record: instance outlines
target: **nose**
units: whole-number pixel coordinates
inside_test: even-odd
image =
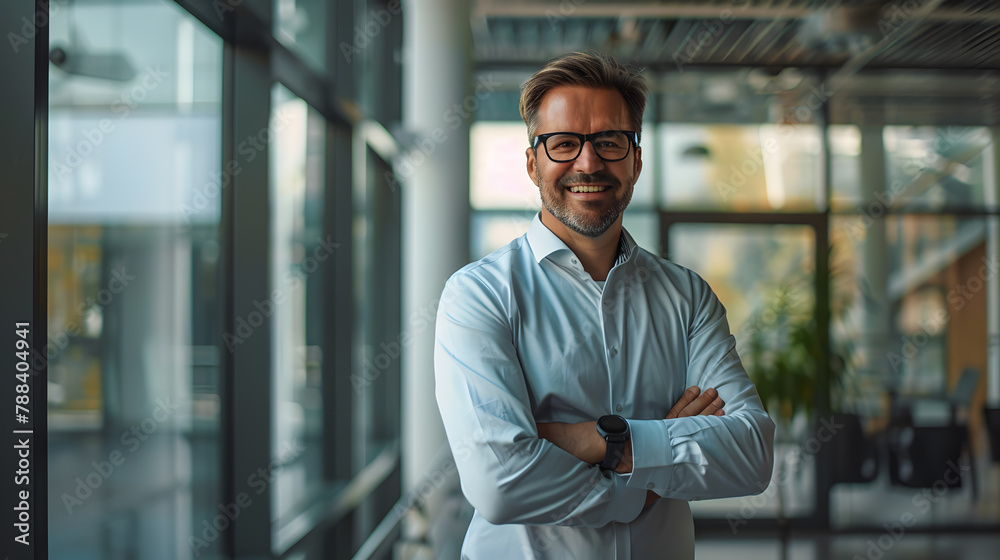
[[[574,162],[574,168],[577,172],[590,174],[602,169],[605,167],[604,162],[597,154],[592,141],[586,141],[583,146],[581,153]]]

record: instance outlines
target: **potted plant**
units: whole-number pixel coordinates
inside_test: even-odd
[[[817,462],[827,469],[829,483],[872,481],[877,473],[877,451],[875,445],[865,437],[860,416],[842,409],[858,391],[852,365],[853,347],[846,341],[824,353],[821,332],[817,327],[811,274],[794,276],[755,312],[748,323],[752,328],[742,350],[748,373],[763,403],[777,426],[777,442],[787,448],[791,443],[804,454],[815,454]],[[785,522],[785,498],[781,484],[798,470],[790,471],[787,456],[779,456],[777,491],[779,524]],[[834,322],[841,320],[848,306],[840,295],[838,304],[826,314]],[[825,361],[826,372],[820,370]]]

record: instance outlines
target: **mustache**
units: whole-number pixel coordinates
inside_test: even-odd
[[[559,180],[559,185],[564,188],[572,184],[601,184],[608,185],[612,187],[620,187],[621,183],[616,177],[610,174],[602,172],[591,174],[576,174],[563,177]]]

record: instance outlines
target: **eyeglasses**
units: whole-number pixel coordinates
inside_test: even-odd
[[[532,148],[536,150],[540,142],[544,147],[547,155],[552,162],[562,163],[574,161],[582,152],[584,144],[590,141],[597,155],[604,161],[620,161],[627,157],[633,144],[637,145],[638,141],[637,133],[633,131],[610,130],[588,134],[583,134],[571,132],[557,132],[542,134],[534,137]]]

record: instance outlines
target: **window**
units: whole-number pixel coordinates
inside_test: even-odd
[[[138,559],[188,556],[190,536],[201,536],[203,520],[213,518],[222,499],[218,333],[222,330],[218,286],[220,251],[218,235],[223,179],[220,175],[222,40],[174,4],[140,0],[128,3],[79,1],[51,11],[51,45],[65,54],[65,61],[50,66],[49,162],[49,413],[49,548],[51,558],[127,556]],[[220,543],[209,538],[201,554],[218,553]]]
[[[322,263],[332,257],[339,243],[323,234],[323,201],[325,145],[325,120],[301,99],[279,84],[273,87],[270,128],[275,132],[270,144],[271,298],[264,307],[272,313],[272,423],[271,452],[273,461],[282,466],[276,473],[272,504],[273,517],[277,519],[303,509],[324,487],[323,454],[322,341]]]

